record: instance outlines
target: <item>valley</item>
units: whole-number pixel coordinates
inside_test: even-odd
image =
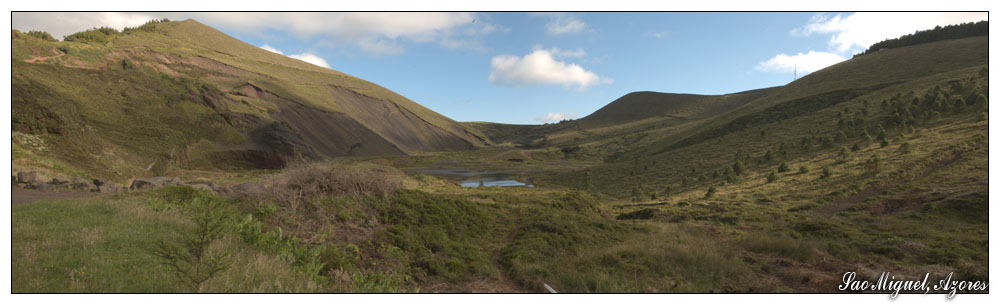
[[[73,178],[116,186],[107,193],[94,183],[90,197],[37,200],[12,206],[12,274],[12,292],[131,293],[156,292],[290,293],[545,292],[546,285],[560,292],[695,293],[836,293],[846,271],[873,282],[885,271],[897,274],[988,281],[989,95],[988,35],[938,40],[859,55],[781,86],[721,95],[676,94],[645,91],[629,93],[583,118],[538,126],[454,121],[376,84],[259,49],[192,20],[162,20],[121,32],[90,30],[77,41],[52,41],[12,30],[12,176],[15,192],[43,188],[57,194],[76,188]],[[200,231],[209,240],[196,255],[179,249]],[[161,178],[173,182],[145,188],[136,182]],[[217,272],[193,271],[210,262]]]

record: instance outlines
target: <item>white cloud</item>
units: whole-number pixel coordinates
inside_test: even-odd
[[[806,54],[800,53],[793,55],[779,54],[769,60],[759,63],[756,67],[757,70],[765,72],[788,73],[792,73],[797,70],[800,75],[816,71],[845,60],[845,58],[834,53],[810,51]]]
[[[987,20],[988,14],[984,12],[980,13],[951,13],[929,12],[863,12],[846,15],[840,13],[834,16],[822,15],[813,16],[805,26],[792,30],[790,34],[798,36],[808,36],[814,34],[833,34],[829,41],[830,47],[841,53],[852,51],[856,53],[864,50],[874,43],[887,39],[914,33],[919,30],[926,30],[939,26]]]
[[[265,45],[260,46],[260,48],[271,52],[283,55],[285,54],[281,51],[275,48],[265,44]]]
[[[651,34],[651,36],[658,39],[662,39],[667,37],[670,36],[670,33],[665,31],[663,32],[656,32]]]
[[[555,36],[576,33],[580,32],[587,28],[587,26],[584,22],[573,16],[565,13],[537,13],[538,16],[546,16],[551,19],[545,26],[545,30],[547,34]]]
[[[555,57],[570,58],[580,58],[586,56],[586,52],[580,48],[573,50],[564,50],[557,47],[550,48],[548,49],[544,48],[541,44],[535,44],[532,49],[535,50],[544,50],[550,53]]]
[[[314,54],[306,52],[308,53],[286,55],[288,57],[300,60],[311,64],[329,69],[331,68],[326,60]],[[260,46],[260,48],[268,51],[282,55],[285,55],[283,52],[275,48],[265,44],[265,45]]]
[[[327,61],[320,57],[314,54],[308,53],[304,53],[302,54],[294,54],[288,55],[288,57],[300,60],[311,64],[329,69],[331,68],[327,62]]]
[[[552,50],[538,48],[523,57],[511,55],[504,55],[494,56],[491,61],[491,72],[489,76],[489,81],[494,84],[503,85],[562,85],[566,87],[575,87],[579,90],[583,90],[590,86],[605,83],[612,83],[611,79],[600,77],[578,65],[556,60]]]
[[[535,118],[535,121],[543,123],[557,122],[565,120],[575,119],[575,114],[569,114],[548,112],[546,115]]]
[[[315,38],[332,41],[336,45],[353,45],[363,51],[378,54],[400,54],[404,49],[401,42],[405,41],[417,43],[437,43],[448,47],[477,45],[468,41],[477,41],[477,37],[502,29],[487,22],[474,13],[458,12],[351,12],[335,13],[315,12],[281,13],[259,12],[216,12],[170,13],[161,12],[133,13],[53,12],[27,13],[12,13],[12,28],[24,30],[42,30],[50,32],[56,38],[94,27],[105,26],[117,28],[140,25],[151,19],[168,18],[174,20],[194,19],[202,23],[232,31],[264,36],[277,32],[281,35],[303,40]]]

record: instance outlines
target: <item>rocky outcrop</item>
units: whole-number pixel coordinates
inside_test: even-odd
[[[134,180],[129,188],[132,190],[140,190],[157,188],[167,186],[178,185],[182,185],[183,183],[181,180],[175,177],[152,177],[150,178],[140,178]]]
[[[18,172],[17,175],[17,183],[31,184],[36,182],[40,182],[41,178],[39,174],[36,172]]]
[[[75,177],[70,179],[59,177],[49,179],[36,172],[19,172],[12,176],[12,186],[15,187],[45,191],[68,190],[107,193],[114,193],[132,190],[145,190],[169,186],[185,185],[200,190],[215,193],[217,188],[213,182],[207,181],[195,181],[185,182],[176,177],[155,177],[134,179],[127,187],[110,180],[99,178],[90,179]],[[242,188],[256,188],[260,184],[255,182],[242,184]]]
[[[84,178],[74,177],[69,181],[69,187],[75,190],[86,191],[98,191],[97,187],[89,180]]]

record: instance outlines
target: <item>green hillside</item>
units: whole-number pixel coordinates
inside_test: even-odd
[[[275,169],[300,158],[317,159],[341,156],[397,155],[433,151],[464,150],[485,144],[474,131],[378,85],[332,70],[319,67],[252,46],[192,20],[173,22],[155,21],[121,32],[111,29],[97,29],[70,35],[62,42],[12,31],[12,95],[15,118],[12,129],[25,137],[38,138],[47,146],[36,150],[14,141],[15,148],[23,148],[15,166],[62,172],[82,172],[116,179],[181,170]]]
[[[12,268],[14,292],[546,292],[548,286],[560,292],[701,293],[847,293],[837,289],[845,272],[857,272],[858,279],[876,282],[883,271],[908,281],[929,273],[932,283],[952,274],[954,280],[989,282],[989,166],[989,89],[988,36],[940,40],[872,52],[817,71],[783,86],[723,95],[703,95],[639,92],[627,94],[585,118],[541,125],[515,125],[484,122],[453,122],[374,84],[258,49],[191,21],[156,23],[119,33],[102,29],[80,33],[65,43],[38,33],[12,32],[12,166],[82,176],[125,178],[178,173],[216,182],[213,193],[181,185],[80,199],[52,200],[12,205]],[[461,187],[453,180],[405,171],[412,169],[498,171],[534,187]],[[326,163],[304,161],[340,156]]]

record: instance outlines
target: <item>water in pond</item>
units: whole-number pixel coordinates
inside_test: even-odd
[[[514,179],[514,174],[508,172],[484,170],[484,171],[461,169],[413,169],[405,171],[411,173],[418,173],[436,176],[458,182],[463,187],[493,186],[506,187],[516,186],[523,187],[534,187],[534,185],[528,184]]]

